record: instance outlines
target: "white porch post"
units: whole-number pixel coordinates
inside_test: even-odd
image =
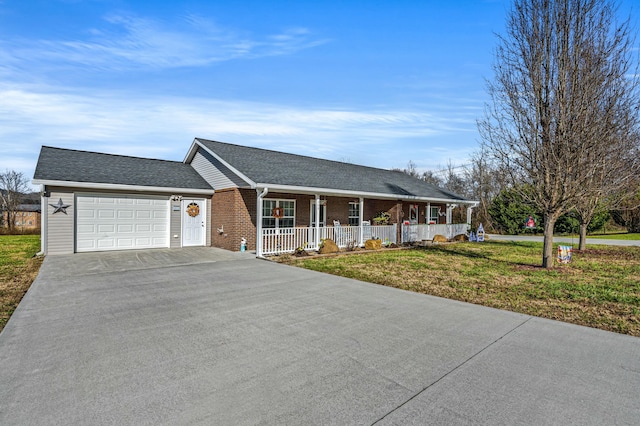
[[[446,224],[451,224],[452,220],[452,206],[451,204],[447,204],[446,207]]]
[[[468,208],[467,206],[466,221],[467,225],[471,226],[471,218],[472,214],[473,206],[469,206]]]
[[[315,240],[316,248],[319,249],[320,247],[321,238],[320,235],[320,197],[317,193],[315,196],[315,220],[316,218],[315,224],[316,242]]]
[[[257,195],[256,234],[256,256],[261,258],[263,254],[263,250],[262,246],[263,244],[262,231],[262,226],[263,218],[262,205],[263,197],[267,195],[268,191],[268,188],[264,188],[261,192],[259,188],[256,188]]]
[[[426,220],[427,226],[427,233],[426,237],[427,239],[431,239],[431,228],[430,224],[431,218],[431,204],[429,201],[427,204]]]
[[[359,201],[359,245],[363,245],[364,244],[363,237],[364,239],[363,230],[363,220],[364,214],[363,216],[364,202],[364,198],[360,196]]]

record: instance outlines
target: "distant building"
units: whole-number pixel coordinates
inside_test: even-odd
[[[18,231],[22,231],[35,230],[40,228],[41,218],[41,204],[21,204],[15,213],[14,218],[14,229]],[[8,228],[8,211],[2,211],[2,228]]]

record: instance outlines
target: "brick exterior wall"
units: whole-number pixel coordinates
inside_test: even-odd
[[[247,238],[247,250],[255,250],[256,244],[257,195],[255,190],[234,188],[216,191],[212,198],[211,221],[211,240],[212,246],[239,252],[241,239]],[[413,203],[390,200],[380,200],[364,199],[364,205],[363,216],[364,220],[371,220],[379,211],[385,211],[391,214],[391,223],[401,223],[409,218],[409,204],[419,204],[419,218],[418,223],[425,223],[428,215],[426,203]],[[295,226],[310,226],[311,201],[315,201],[315,196],[311,195],[276,193],[269,192],[265,199],[275,199],[296,200]],[[349,224],[349,202],[359,202],[359,198],[343,197],[321,197],[321,200],[326,200],[327,216],[327,223],[330,227],[334,220],[339,220],[341,224]],[[444,212],[446,205],[431,204],[432,207],[441,207]],[[445,223],[445,216],[439,218],[438,223]],[[402,227],[398,227],[399,235]],[[217,229],[223,229],[222,233]]]
[[[242,237],[247,239],[247,247],[250,251],[255,249],[255,239],[256,229],[255,225],[256,203],[257,196],[255,191],[242,189],[233,188],[231,189],[216,191],[212,198],[211,220],[212,224],[211,229],[211,240],[212,246],[234,251],[239,251]],[[219,233],[219,229],[224,231]]]

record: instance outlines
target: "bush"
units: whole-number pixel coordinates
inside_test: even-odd
[[[520,193],[512,189],[508,189],[502,191],[493,199],[489,208],[489,213],[493,222],[493,224],[497,231],[507,234],[518,234],[526,232],[531,232],[532,230],[526,227],[526,221],[529,216],[533,217],[538,228],[542,228],[542,222],[539,216],[533,207],[527,204]]]

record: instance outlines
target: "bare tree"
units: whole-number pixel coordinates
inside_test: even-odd
[[[617,161],[615,157],[620,150],[606,145],[627,141],[637,127],[638,118],[637,77],[630,77],[632,43],[628,22],[615,23],[616,7],[608,0],[516,0],[508,16],[506,35],[500,36],[494,66],[495,80],[487,82],[491,103],[487,105],[485,117],[478,123],[484,146],[507,172],[511,183],[525,183],[534,189],[531,194],[521,194],[544,215],[544,243],[542,261],[544,268],[553,265],[553,230],[558,217],[576,207],[579,200],[593,198],[594,190],[602,182],[595,176]]]
[[[15,216],[24,195],[28,190],[28,181],[23,173],[12,170],[7,170],[3,173],[0,173],[0,209],[3,213],[6,212],[6,225],[10,232],[15,228]]]
[[[390,169],[394,171],[399,171],[411,176],[429,183],[435,186],[440,187],[444,186],[443,180],[436,175],[436,172],[429,170],[425,171],[421,174],[417,169],[416,164],[411,160],[407,163],[407,167],[403,169],[396,168]]]
[[[421,179],[435,186],[439,187],[443,187],[443,182],[441,178],[433,171],[431,170],[427,170],[422,173]]]
[[[469,193],[470,198],[479,202],[478,206],[473,210],[473,220],[475,224],[483,223],[485,230],[495,229],[489,212],[489,208],[493,200],[503,189],[507,188],[507,183],[504,177],[504,173],[492,162],[490,156],[481,149],[470,156],[470,164],[465,167],[464,173],[464,177]]]
[[[604,148],[617,151],[606,155],[593,166],[600,169],[592,172],[591,196],[576,200],[574,211],[579,223],[579,250],[584,250],[586,246],[586,240],[587,228],[596,214],[608,210],[616,210],[629,207],[636,208],[640,206],[640,202],[633,202],[639,188],[638,177],[640,170],[640,151],[638,147],[638,138],[621,138],[611,143],[607,143]]]

